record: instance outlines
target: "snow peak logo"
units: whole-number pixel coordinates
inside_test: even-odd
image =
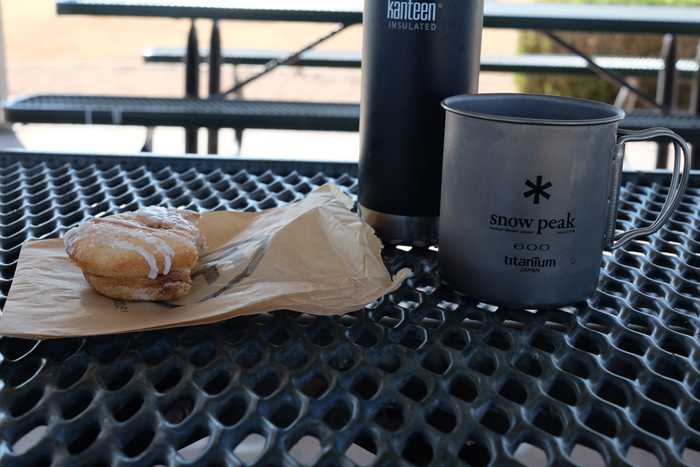
[[[518,233],[534,233],[541,235],[546,232],[554,232],[562,234],[575,232],[575,223],[576,219],[568,211],[566,217],[550,218],[517,217],[509,216],[504,216],[495,214],[491,214],[489,224],[491,230],[504,231]]]
[[[437,25],[436,23],[438,10],[442,5],[438,3],[430,1],[421,1],[405,0],[401,1],[393,0],[387,0],[387,15],[388,25],[390,29],[415,31],[437,31]]]
[[[540,204],[540,199],[543,198],[548,200],[551,196],[547,190],[552,187],[552,183],[550,182],[543,183],[543,175],[537,175],[535,183],[528,179],[524,184],[530,189],[523,193],[523,197],[528,198],[532,197],[534,204]]]

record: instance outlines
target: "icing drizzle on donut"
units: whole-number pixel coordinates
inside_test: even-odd
[[[147,264],[149,268],[148,279],[155,279],[158,275],[159,272],[156,259],[154,255],[149,252],[144,248],[137,245],[131,242],[123,240],[114,240],[113,242],[114,246],[123,250],[132,251],[136,252],[143,257]]]
[[[200,237],[195,224],[190,218],[196,219],[198,214],[187,211],[182,212],[160,207],[146,207],[133,212],[92,219],[66,232],[64,242],[67,253],[71,256],[84,249],[103,248],[134,252],[143,258],[148,268],[148,278],[155,279],[159,274],[168,275],[172,270],[176,253],[174,248],[189,239],[198,246]]]
[[[175,253],[171,246],[163,239],[139,230],[126,230],[119,233],[121,234],[140,239],[154,246],[158,250],[163,261],[163,269],[162,274],[166,275],[170,272],[172,265],[172,260],[175,255]]]

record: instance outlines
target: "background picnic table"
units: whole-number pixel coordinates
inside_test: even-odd
[[[143,66],[138,56],[143,47],[150,45],[182,47],[188,26],[186,22],[163,19],[103,18],[98,21],[88,17],[55,16],[55,3],[50,0],[32,2],[12,2],[5,6],[8,46],[14,52],[8,57],[12,74],[10,94],[25,94],[35,92],[75,92],[103,94],[182,95],[182,76],[180,70],[167,66]],[[297,99],[315,101],[340,101],[357,102],[359,98],[359,72],[355,70],[305,70],[285,69],[276,72],[246,89],[247,98]],[[308,42],[328,29],[327,25],[275,23],[273,35],[256,22],[239,22],[233,27],[221,27],[224,46],[260,48],[290,48]],[[288,133],[276,138],[280,148],[299,147],[299,153],[328,157],[327,149],[330,138],[343,140],[330,156],[350,159],[357,157],[356,135],[324,135],[318,138],[318,146],[310,145],[302,136]],[[114,140],[115,149],[135,150],[142,136],[140,129],[113,129],[91,128],[87,132],[80,128],[82,147],[89,149],[106,137]],[[27,127],[19,134],[33,140],[38,148],[52,149],[57,144],[77,141],[72,130]],[[484,56],[515,55],[516,34],[512,31],[486,29],[484,35]],[[515,87],[511,75],[483,74],[481,82],[481,92],[514,91]],[[323,45],[321,49],[349,50],[357,49],[360,43],[360,29],[355,27]],[[254,131],[246,135],[247,154],[269,154],[269,139]],[[181,129],[164,129],[160,143],[175,142],[156,148],[162,152],[180,152]],[[207,44],[208,26],[202,23],[200,44]],[[119,43],[108,39],[125,30],[130,30],[130,35],[121,35]],[[224,74],[224,87],[231,78]],[[51,39],[40,40],[50,32]],[[206,83],[206,74],[202,80],[202,88]],[[222,135],[223,144],[230,140]],[[48,67],[51,72],[38,72]],[[650,158],[647,167],[654,165]],[[85,133],[95,135],[85,138]]]

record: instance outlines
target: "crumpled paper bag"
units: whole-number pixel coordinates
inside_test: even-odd
[[[61,239],[34,241],[23,246],[7,302],[0,318],[0,334],[27,338],[50,338],[120,333],[217,322],[234,317],[283,309],[321,315],[342,314],[353,311],[396,289],[411,272],[405,268],[392,279],[381,258],[381,243],[370,227],[351,211],[352,200],[335,185],[325,185],[309,194],[303,201],[258,213],[222,212],[203,213],[199,225],[209,245],[193,273],[192,293],[177,302],[132,302],[116,301],[98,294],[87,284],[79,268],[69,261]]]

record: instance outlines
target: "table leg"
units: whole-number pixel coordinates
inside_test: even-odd
[[[694,115],[700,115],[700,40],[697,46],[695,60],[698,66],[698,71],[694,75],[692,81],[692,88],[690,106],[690,113]]]
[[[570,52],[584,59],[587,63],[589,68],[597,75],[603,79],[616,85],[626,88],[638,98],[654,108],[659,109],[661,108],[654,97],[630,83],[623,75],[613,70],[608,70],[601,67],[596,63],[592,56],[584,52],[579,48],[563,39],[553,31],[545,30],[540,32],[548,37],[554,42]]]
[[[217,19],[214,19],[212,25],[209,55],[209,97],[213,99],[218,99],[220,95],[221,55],[221,45],[220,32]],[[218,128],[210,128],[208,131],[208,154],[214,154],[218,153]]]
[[[185,81],[185,97],[190,98],[197,98],[199,87],[199,64],[200,60],[195,20],[192,19],[188,37],[186,55],[186,65],[185,70],[186,74]],[[185,149],[186,153],[197,154],[198,139],[197,136],[198,128],[188,127],[185,130]]]
[[[271,60],[264,64],[263,69],[259,72],[235,84],[230,88],[222,92],[223,95],[234,94],[242,88],[268,74],[282,66],[291,64],[297,62],[303,54],[313,49],[345,30],[350,24],[339,24],[332,30],[323,36],[306,45],[284,58],[276,58]]]
[[[695,62],[698,66],[698,71],[693,75],[693,79],[690,86],[690,115],[700,116],[700,41],[698,41],[698,45],[695,54]],[[700,137],[697,141],[689,141],[693,152],[693,161],[691,164],[691,168],[695,170],[700,169]]]
[[[661,51],[664,64],[664,68],[659,73],[657,84],[657,96],[656,101],[661,106],[663,113],[670,113],[673,108],[675,93],[677,49],[677,41],[675,35],[671,34],[666,34],[663,39],[662,51]],[[668,160],[668,145],[665,141],[657,145],[657,168],[666,168]]]
[[[153,143],[155,127],[147,127],[146,130],[146,134],[144,144],[142,147],[141,152],[152,152],[153,150]]]
[[[696,116],[700,116],[700,42],[699,40],[695,57],[695,60],[698,66],[698,70],[694,75],[692,81],[691,90],[690,113]],[[700,137],[697,141],[691,141],[692,149],[692,161],[691,168],[696,170],[700,169]]]
[[[240,156],[241,152],[244,129],[242,128],[234,128],[234,141],[236,145],[236,155]],[[235,62],[232,66],[233,75],[232,73],[232,81],[234,85],[240,82],[240,78],[238,72],[238,68]],[[242,87],[233,94],[235,98],[240,99],[244,99],[244,91]]]
[[[668,113],[672,110],[674,102],[676,75],[677,45],[677,41],[675,35],[671,34],[666,34],[663,39],[662,52],[662,57],[664,62],[664,66],[663,70],[659,72],[659,76],[657,88],[657,103],[661,105],[664,112]]]

